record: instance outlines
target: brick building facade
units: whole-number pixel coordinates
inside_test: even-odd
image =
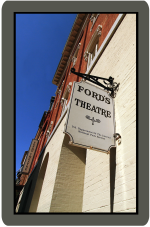
[[[30,165],[29,171],[25,173],[23,172],[23,168],[26,164],[28,155],[29,155],[29,151],[25,151],[24,155],[21,162],[21,166],[17,173],[16,186],[15,184],[16,190],[16,200],[15,204],[16,210],[17,212],[20,204],[20,202],[24,189],[24,187],[28,179],[28,178],[36,165],[37,162],[41,151],[46,143],[48,137],[50,133],[51,122],[50,121],[52,113],[51,111],[55,98],[56,97],[52,96],[50,102],[49,110],[44,112],[39,125],[38,130],[34,139],[37,140],[38,140],[38,144],[36,148],[35,155],[34,153],[33,159]],[[20,193],[20,197],[19,199],[19,195]]]
[[[76,18],[65,46],[62,55],[52,82],[57,86],[56,96],[52,108],[47,113],[42,124],[42,130],[37,131],[37,136],[40,140],[32,164],[27,182],[26,182],[18,211],[19,213],[38,212],[74,212],[136,212],[136,81],[136,14],[107,14],[78,14]],[[116,148],[112,148],[109,155],[95,150],[72,146],[69,143],[69,137],[63,133],[69,106],[73,83],[75,81],[80,82],[82,78],[70,72],[72,67],[78,72],[109,78],[111,75],[115,80],[115,82],[120,83],[119,90],[114,100],[115,104],[115,114],[116,130],[121,136],[121,140],[116,142]]]

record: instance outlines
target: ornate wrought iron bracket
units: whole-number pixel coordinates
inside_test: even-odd
[[[121,136],[119,133],[115,133],[114,136],[115,139],[117,140],[122,137]]]
[[[116,133],[113,135],[116,141],[118,141],[118,145],[122,144],[121,143],[121,135],[118,133]]]
[[[101,87],[102,87],[107,90],[111,97],[114,98],[116,97],[116,93],[119,89],[119,87],[120,83],[116,84],[118,83],[112,81],[115,79],[111,77],[107,78],[109,79],[100,77],[90,75],[77,72],[75,72],[75,68],[71,68],[71,72],[74,74],[83,78],[86,80],[87,80]],[[103,80],[103,81],[106,85],[106,86],[101,83],[98,81],[99,79]],[[108,83],[104,82],[107,81],[108,81]]]

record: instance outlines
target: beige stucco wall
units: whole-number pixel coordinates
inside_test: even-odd
[[[66,117],[65,116],[46,147],[42,162],[39,173],[31,203],[30,207],[29,212],[82,212],[83,194],[84,183],[85,167],[86,153],[86,149],[76,147],[69,145],[69,137],[63,133]]]
[[[105,212],[109,211],[110,199],[109,175],[109,155],[88,149],[87,151],[86,164],[85,178],[84,187],[83,207],[82,211],[85,212]]]
[[[85,165],[86,155],[86,151],[85,149],[69,145],[69,137],[66,135],[64,139],[62,147],[59,161],[58,166],[57,175],[54,188],[52,201],[51,204],[50,212],[82,212],[83,192],[84,185]]]
[[[55,133],[49,142],[45,150],[45,155],[44,153],[42,164],[48,152],[49,153],[49,157],[47,165],[45,174],[41,191],[39,199],[38,206],[36,212],[49,212],[50,210],[50,206],[54,188],[57,171],[59,159],[61,151],[61,149],[64,137],[64,133],[63,133],[66,116],[64,118],[58,127]],[[41,163],[41,167],[42,169],[42,165]],[[38,198],[39,197],[35,198],[38,199]]]
[[[113,212],[136,212],[136,14],[127,14],[104,51],[91,73],[93,75],[107,78],[111,75],[113,77],[115,82],[120,83],[119,90],[115,99],[115,108],[116,132],[121,134],[122,141],[119,146],[117,142],[116,157],[115,182]],[[87,150],[85,178],[84,188],[83,207],[83,212],[110,212],[110,163],[110,155],[90,150]]]

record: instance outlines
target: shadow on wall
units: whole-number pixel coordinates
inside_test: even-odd
[[[57,171],[54,188],[51,202],[50,207],[50,212],[57,213],[64,212],[68,213],[73,212],[82,212],[83,195],[84,185],[85,168],[86,156],[86,149],[81,148],[76,146],[72,146],[68,144],[69,140],[69,136],[65,136],[61,150]]]
[[[42,166],[39,173],[36,184],[35,188],[37,189],[34,192],[30,207],[29,212],[36,212],[37,210],[39,200],[41,192],[42,187],[45,174],[48,162],[49,157],[49,153],[47,153],[42,164]]]
[[[24,192],[22,196],[19,208],[18,213],[28,213],[29,211],[30,206],[31,202],[35,187],[39,171],[43,156],[44,152],[43,150],[43,154],[40,157],[37,165],[33,171],[28,179],[28,180],[25,186],[24,187]]]
[[[28,208],[29,205],[27,201],[29,200],[27,199],[30,194],[31,188],[33,187],[31,187],[33,182],[31,181],[33,180],[31,180],[28,187],[26,191],[26,195],[24,200],[23,201],[22,205],[25,211],[29,209]],[[20,213],[20,212],[19,211],[19,213]]]
[[[110,151],[110,212],[113,213],[114,200],[115,184],[116,168],[116,148],[112,148]]]
[[[84,152],[85,154],[86,150],[87,149],[75,146],[69,144],[70,138],[66,133],[63,143],[63,146],[61,147],[68,147],[74,154],[75,155],[85,164],[86,160],[85,162],[85,156],[81,156],[79,152],[77,151],[80,150],[80,152]]]

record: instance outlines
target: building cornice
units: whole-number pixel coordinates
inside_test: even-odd
[[[76,42],[80,34],[84,27],[85,23],[84,23],[89,15],[90,14],[78,14],[76,18],[69,36],[62,53],[62,56],[57,68],[57,69],[53,78],[52,83],[58,86],[62,77],[63,74],[65,70],[67,65],[68,65],[69,60],[72,60],[73,54],[75,46],[79,44],[77,43],[76,45]]]

